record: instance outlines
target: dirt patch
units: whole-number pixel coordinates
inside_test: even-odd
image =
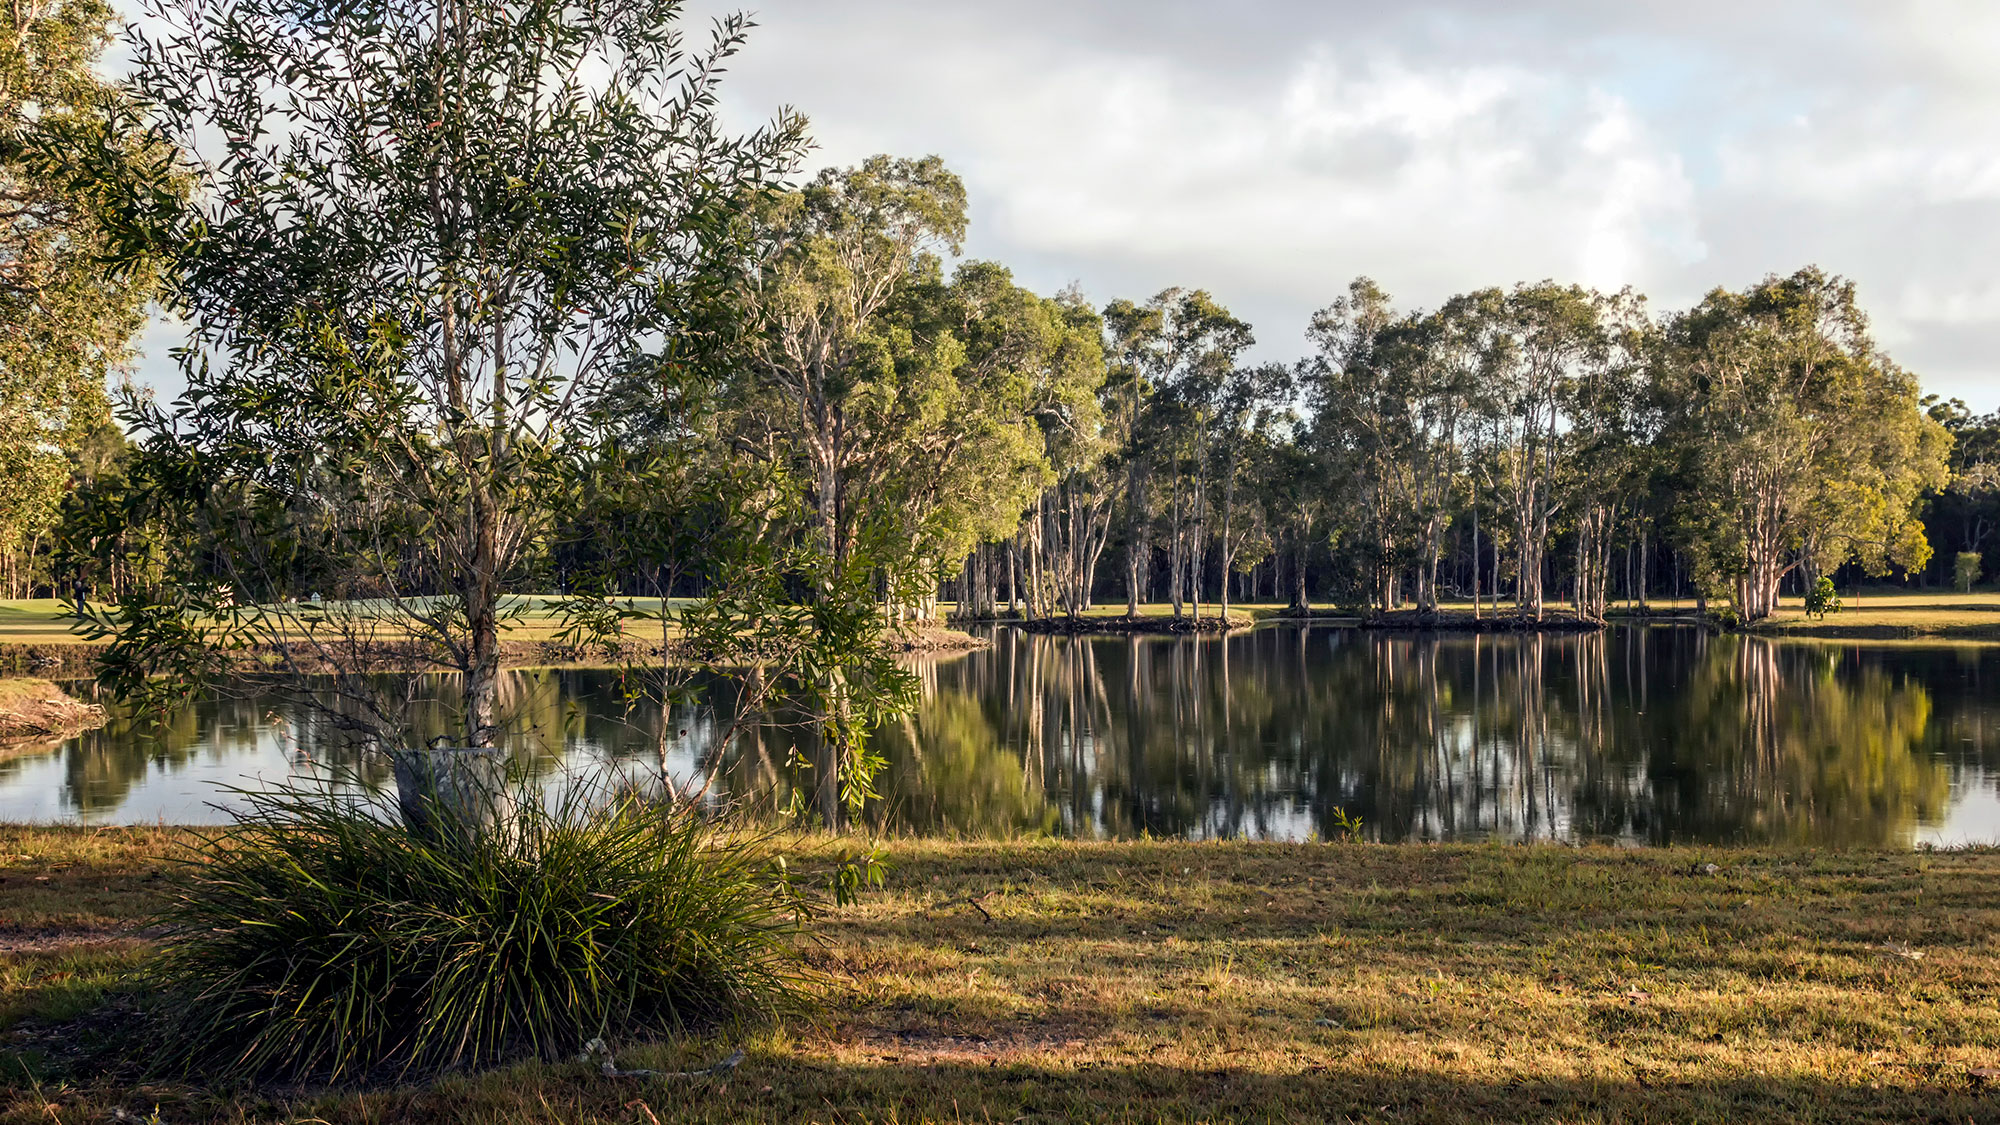
[[[101,726],[108,720],[103,707],[74,699],[53,683],[45,679],[22,678],[0,680],[0,742],[39,741],[60,737]]]

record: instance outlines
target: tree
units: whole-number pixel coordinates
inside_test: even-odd
[[[1260,486],[1274,550],[1273,560],[1283,559],[1289,575],[1287,612],[1302,616],[1310,612],[1308,568],[1312,551],[1333,506],[1328,497],[1331,474],[1322,441],[1288,410],[1273,422],[1273,439],[1259,463],[1264,473]]]
[[[1434,314],[1397,314],[1388,297],[1371,279],[1358,278],[1345,296],[1315,314],[1307,334],[1318,350],[1305,367],[1319,440],[1332,442],[1349,467],[1350,487],[1369,540],[1370,596],[1380,609],[1393,609],[1400,601],[1400,577],[1414,567],[1418,608],[1434,612],[1438,603],[1437,564],[1461,494],[1480,381],[1490,364],[1497,321],[1490,293],[1455,298]]]
[[[1127,500],[1139,526],[1137,540],[1143,548],[1150,543],[1152,522],[1140,495],[1156,475],[1162,478],[1168,536],[1168,594],[1176,617],[1182,616],[1184,603],[1192,602],[1192,616],[1199,620],[1218,423],[1229,413],[1232,400],[1251,401],[1241,393],[1251,377],[1238,371],[1237,358],[1255,342],[1249,325],[1233,316],[1205,290],[1162,290],[1141,310],[1116,302],[1106,313],[1120,354],[1146,382],[1131,387],[1130,394],[1144,398],[1134,409],[1141,462],[1134,496]]]
[[[130,606],[104,625],[121,635],[112,656],[135,680],[158,665],[190,629],[217,643],[263,643],[290,669],[364,667],[363,647],[400,644],[411,659],[460,674],[465,745],[490,746],[495,735],[500,630],[528,604],[502,597],[541,557],[552,505],[587,456],[583,418],[609,383],[644,365],[670,380],[696,369],[726,333],[723,299],[743,267],[742,204],[789,172],[802,148],[802,121],[787,113],[748,136],[728,136],[714,116],[715,81],[750,26],[741,16],[720,20],[707,47],[686,53],[673,0],[605,8],[520,0],[445,3],[154,0],[146,6],[160,32],[136,44],[137,85],[163,137],[192,152],[193,206],[155,218],[159,242],[174,248],[172,298],[193,328],[182,366],[189,393],[169,410],[135,404],[156,498],[200,548],[186,553],[161,606]],[[391,701],[350,675],[345,721],[388,739],[402,726]],[[371,599],[324,605],[284,599],[319,592]]]
[[[1646,453],[1657,430],[1657,418],[1643,392],[1646,367],[1654,349],[1655,331],[1639,297],[1629,291],[1597,297],[1597,342],[1590,361],[1564,389],[1566,488],[1575,548],[1574,601],[1579,617],[1602,622],[1608,611],[1611,555],[1618,525],[1639,502],[1650,464]]]
[[[1348,293],[1314,314],[1306,333],[1317,351],[1304,366],[1309,401],[1317,419],[1315,435],[1337,450],[1367,538],[1370,600],[1382,610],[1394,609],[1398,600],[1396,589],[1409,513],[1403,504],[1404,482],[1399,479],[1413,435],[1408,431],[1405,410],[1410,394],[1408,365],[1416,355],[1414,348],[1398,348],[1389,338],[1399,318],[1386,291],[1364,276],[1350,283]]]
[[[1570,465],[1565,453],[1573,438],[1567,408],[1574,403],[1577,385],[1593,380],[1608,360],[1607,341],[1599,320],[1602,298],[1580,287],[1546,282],[1517,286],[1499,300],[1504,336],[1493,371],[1500,473],[1500,500],[1510,510],[1516,559],[1516,601],[1519,611],[1543,619],[1548,549],[1555,523],[1575,499],[1563,478]]]
[[[1270,460],[1267,450],[1272,441],[1276,405],[1290,388],[1289,371],[1281,364],[1232,369],[1217,396],[1210,442],[1222,513],[1218,533],[1220,583],[1217,618],[1228,623],[1229,583],[1246,547],[1264,539],[1260,494],[1245,477],[1255,478],[1257,468]],[[1255,554],[1259,560],[1266,551],[1259,546]],[[1239,496],[1251,501],[1240,505]]]
[[[137,125],[130,102],[118,88],[98,78],[94,68],[108,39],[109,5],[97,0],[38,0],[9,8],[0,19],[0,560],[10,587],[15,584],[25,545],[47,538],[71,480],[71,455],[110,417],[105,383],[127,357],[155,283],[155,265],[147,254],[129,255],[113,266],[114,215],[139,184],[170,198],[181,190],[179,179],[160,170],[165,153]]]
[[[1668,439],[1680,456],[1688,486],[1681,507],[1687,548],[1710,574],[1728,585],[1738,614],[1748,622],[1766,617],[1776,608],[1781,580],[1798,570],[1808,584],[1850,559],[1875,574],[1894,566],[1921,568],[1932,554],[1915,513],[1920,494],[1945,485],[1950,435],[1920,405],[1916,380],[1875,347],[1852,283],[1809,266],[1788,277],[1771,277],[1740,293],[1719,289],[1668,325],[1668,398],[1679,403]]]
[[[1123,468],[1120,501],[1123,507],[1125,579],[1128,617],[1136,617],[1149,582],[1152,556],[1148,486],[1151,453],[1146,422],[1165,324],[1165,310],[1158,301],[1142,305],[1120,298],[1107,305],[1103,314],[1109,363],[1106,396],[1110,400],[1107,415],[1117,435],[1117,459]]]
[[[956,253],[966,225],[964,185],[934,157],[914,161],[878,156],[851,170],[827,169],[802,190],[771,195],[756,218],[768,250],[749,286],[752,321],[738,441],[775,461],[795,465],[812,492],[815,533],[835,576],[843,570],[870,514],[856,493],[867,490],[880,435],[871,431],[866,411],[871,404],[887,408],[873,422],[894,425],[888,416],[911,401],[898,384],[916,363],[926,378],[957,360],[950,343],[941,354],[913,355],[920,344],[904,326],[892,326],[884,316],[890,305],[910,285],[937,278],[943,253]]]
[[[1089,605],[1096,572],[1110,533],[1112,508],[1118,492],[1114,467],[1106,461],[1114,443],[1107,430],[1101,394],[1106,393],[1102,319],[1073,287],[1051,300],[1030,305],[1037,330],[1027,337],[1039,345],[1029,351],[1022,369],[1031,376],[1031,410],[1039,432],[1043,459],[1053,476],[1052,484],[1041,491],[1022,529],[1030,549],[1030,611],[1060,612],[1074,621]]]
[[[989,262],[961,262],[947,280],[942,258],[955,252],[966,225],[964,186],[935,156],[913,161],[877,155],[855,168],[826,170],[804,189],[771,198],[758,217],[771,249],[749,287],[755,323],[731,425],[740,446],[810,482],[815,533],[836,577],[864,544],[889,601],[928,617],[938,577],[980,543],[1009,538],[1021,527],[1021,515],[1051,482],[1045,432],[1037,423],[1067,417],[1090,428],[1094,372],[1102,374],[1093,318],[1016,286],[1006,268]]]
[[[1952,437],[1949,459],[1950,481],[1942,491],[1927,498],[1924,516],[1927,540],[1935,545],[1949,534],[1955,537],[1957,548],[1953,555],[1953,582],[1958,585],[1958,572],[1969,568],[1974,573],[1991,570],[1986,556],[1993,527],[2000,523],[2000,414],[1974,415],[1960,399],[1942,400],[1936,395],[1926,395],[1921,402],[1928,414],[1942,425]],[[1970,564],[1960,561],[1968,553],[1975,560]]]

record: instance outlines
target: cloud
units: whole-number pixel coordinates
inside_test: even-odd
[[[1548,277],[1606,287],[1632,284],[1666,309],[1813,262],[1856,278],[1883,341],[1932,388],[2000,408],[2000,375],[1990,357],[2000,342],[2000,186],[2000,9],[1976,0],[1590,3],[1585,0],[1427,0],[1420,2],[1087,3],[1022,0],[1013,5],[777,0],[759,5],[760,28],[733,70],[726,102],[744,123],[786,101],[808,112],[822,145],[815,164],[848,163],[876,151],[940,154],[968,180],[974,211],[969,253],[1009,262],[1027,283],[1048,289],[1078,279],[1094,297],[1142,296],[1168,285],[1206,286],[1257,326],[1262,354],[1281,359],[1297,351],[1306,317],[1361,272],[1375,277],[1407,304],[1428,306],[1464,289]]]
[[[1457,291],[1545,278],[1644,291],[1656,309],[1686,306],[1714,286],[1738,287],[1812,262],[1856,279],[1882,342],[1931,389],[1995,410],[2000,402],[2000,90],[2000,7],[1987,0],[1509,0],[1239,0],[1018,0],[1006,5],[931,0],[757,0],[758,27],[724,82],[725,111],[746,128],[788,103],[812,117],[817,165],[852,163],[872,153],[939,154],[968,181],[974,215],[968,253],[1009,263],[1024,283],[1049,291],[1076,280],[1098,301],[1179,285],[1206,287],[1257,327],[1260,359],[1296,356],[1309,314],[1365,272],[1410,306],[1433,306]],[[698,0],[687,13],[691,33],[734,3]],[[165,370],[162,339],[141,372]]]

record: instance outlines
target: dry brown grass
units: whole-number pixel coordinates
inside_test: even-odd
[[[143,938],[65,946],[61,934],[101,942],[146,916],[150,881],[174,832],[0,829],[0,998],[13,1092],[0,1103],[0,1120],[80,1122],[159,1109],[165,1119],[380,1121],[1241,1121],[1988,1120],[1996,1104],[1978,1071],[2000,1066],[2000,854],[1575,849],[1571,847],[894,842],[889,888],[823,918],[824,943],[809,952],[834,982],[824,1024],[629,1048],[621,1065],[680,1067],[710,1061],[740,1041],[749,1057],[730,1081],[666,1082],[599,1078],[580,1065],[529,1065],[417,1087],[345,1093],[224,1092],[141,1084],[71,1060],[47,1036],[142,997]]]

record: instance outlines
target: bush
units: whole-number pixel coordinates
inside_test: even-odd
[[[804,1004],[812,981],[795,953],[802,909],[757,842],[729,842],[692,809],[576,792],[550,803],[528,792],[508,828],[436,846],[414,841],[401,825],[391,799],[336,794],[330,787],[238,794],[248,809],[197,847],[167,910],[162,966],[174,1010],[162,1059],[171,1070],[217,1076],[342,1080],[486,1065],[516,1057],[571,1055],[588,1039],[670,1034],[688,1027],[781,1013]]]
[[[1969,593],[1982,576],[1982,555],[1978,552],[1969,551],[1956,553],[1954,561],[1954,584],[1957,591],[1963,593]]]
[[[1812,588],[1805,594],[1804,607],[1806,615],[1810,618],[1823,618],[1829,614],[1840,612],[1842,605],[1833,581],[1829,576],[1822,575],[1818,577]]]

